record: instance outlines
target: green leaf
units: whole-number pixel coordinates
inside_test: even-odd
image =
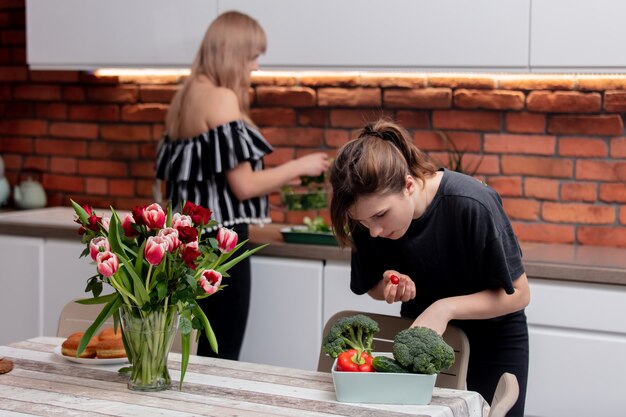
[[[179,327],[181,334],[190,334],[193,328],[192,325],[190,318],[188,316],[191,314],[187,314],[180,317]]]
[[[119,258],[122,253],[126,258],[120,234],[121,223],[117,214],[111,206],[111,217],[109,227],[109,232],[108,239],[111,247],[111,251],[115,253]]]
[[[182,391],[182,387],[188,364],[189,360],[190,348],[190,334],[181,334],[181,357],[182,355],[181,362],[181,373],[179,385],[179,391]]]
[[[116,293],[113,293],[103,296],[76,300],[77,303],[85,305],[102,304],[109,303],[119,295]]]
[[[77,203],[74,200],[70,199],[72,205],[78,217],[80,222],[84,225],[88,223],[88,220],[89,216],[85,209]]]
[[[269,245],[265,244],[260,246],[259,246],[250,250],[246,250],[245,252],[234,259],[215,268],[215,270],[221,273],[228,271],[232,267],[242,260],[252,255],[262,249]]]
[[[156,287],[159,301],[163,300],[167,295],[168,285],[166,284],[168,283],[161,280],[157,282]]]
[[[180,379],[179,390],[182,390],[182,386],[189,360],[190,348],[190,340],[192,328],[192,324],[190,319],[191,313],[189,310],[186,310],[181,313],[181,317],[179,325],[181,333],[181,354],[182,358],[181,363],[181,375]]]
[[[198,305],[195,305],[192,311],[195,317],[199,319],[201,322],[208,340],[211,348],[213,352],[218,353],[218,345],[217,340],[208,319],[202,310]]]
[[[144,253],[145,247],[147,240],[144,240],[141,245],[136,256],[135,264],[134,268],[136,273],[140,276],[143,276],[142,272],[144,259]]]
[[[123,302],[121,296],[117,293],[115,293],[113,298],[104,306],[102,310],[92,324],[90,325],[81,339],[77,351],[77,357],[84,352],[85,349],[90,340],[99,329],[106,320],[119,309]]]

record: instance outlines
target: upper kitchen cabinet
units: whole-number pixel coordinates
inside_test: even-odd
[[[54,0],[26,0],[27,25],[27,60],[32,69],[80,69],[109,68],[113,67],[188,68],[195,55],[200,41],[208,25],[217,15],[217,0],[186,0],[182,1],[160,0]]]
[[[534,71],[623,72],[626,68],[626,56],[623,52],[622,42],[626,37],[626,26],[622,23],[626,10],[626,2],[611,0],[583,0],[575,2],[568,0],[536,0],[532,2],[531,29],[531,43],[530,64]]]
[[[477,70],[528,71],[528,52],[530,0],[340,0],[186,0],[182,1],[160,0],[27,0],[27,44],[28,62],[34,69],[86,69],[120,67],[189,68],[207,26],[219,13],[229,10],[241,10],[256,18],[267,31],[269,42],[267,54],[260,59],[262,69],[379,69],[412,70]]]
[[[260,59],[261,68],[300,69],[365,69],[468,70],[483,69],[506,70],[528,70],[529,0],[473,0],[469,1],[449,0],[423,0],[417,1],[395,0],[326,0],[304,1],[282,0],[218,0],[220,11],[236,9],[254,16],[265,28],[269,38],[267,54]]]

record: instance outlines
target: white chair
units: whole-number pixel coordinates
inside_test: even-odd
[[[455,350],[455,362],[450,369],[444,370],[438,375],[435,385],[442,388],[465,389],[470,349],[469,342],[464,332],[456,326],[449,325],[443,335],[444,340]],[[370,317],[378,323],[380,329],[374,338],[374,350],[380,352],[391,352],[394,338],[398,332],[409,327],[414,320],[402,317],[348,310],[343,310],[330,317],[326,323],[323,331],[325,336],[328,332],[332,324],[339,318],[359,314],[363,314]],[[330,372],[333,361],[333,358],[329,357],[321,348],[318,363],[318,371]]]
[[[507,372],[504,372],[501,376],[497,385],[491,404],[491,408],[488,417],[505,417],[507,413],[517,401],[519,394],[519,385],[515,375]]]
[[[84,332],[94,321],[100,312],[103,306],[102,304],[90,305],[86,305],[71,301],[64,306],[59,318],[57,333],[57,337],[67,337],[71,334],[77,332]],[[180,330],[173,341],[172,352],[180,353],[182,349]],[[197,352],[196,331],[194,328],[191,335],[190,354],[195,355]],[[113,319],[109,318],[103,326],[113,326]]]

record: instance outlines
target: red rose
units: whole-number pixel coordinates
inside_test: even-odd
[[[182,254],[182,258],[186,265],[194,270],[196,270],[195,260],[202,254],[195,248],[191,246],[187,246],[184,250]]]
[[[183,226],[178,229],[179,235],[179,240],[183,243],[189,243],[197,240],[198,238],[198,231],[196,228],[188,226]]]
[[[200,226],[208,224],[211,218],[212,214],[211,210],[187,201],[183,208],[182,213],[190,216],[195,226]]]
[[[132,209],[132,215],[134,220],[137,225],[145,225],[143,214],[144,211],[146,206],[137,206]]]

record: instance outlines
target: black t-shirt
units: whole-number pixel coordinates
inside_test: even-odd
[[[486,289],[503,288],[509,295],[514,292],[512,282],[524,273],[519,244],[503,209],[500,197],[491,187],[469,176],[445,169],[434,199],[420,218],[413,220],[405,235],[399,239],[372,238],[367,228],[358,225],[353,234],[356,249],[352,251],[351,290],[357,294],[364,294],[380,281],[385,270],[393,269],[411,277],[416,286],[416,298],[402,305],[401,316],[415,318],[436,300],[453,296],[472,294]]]

